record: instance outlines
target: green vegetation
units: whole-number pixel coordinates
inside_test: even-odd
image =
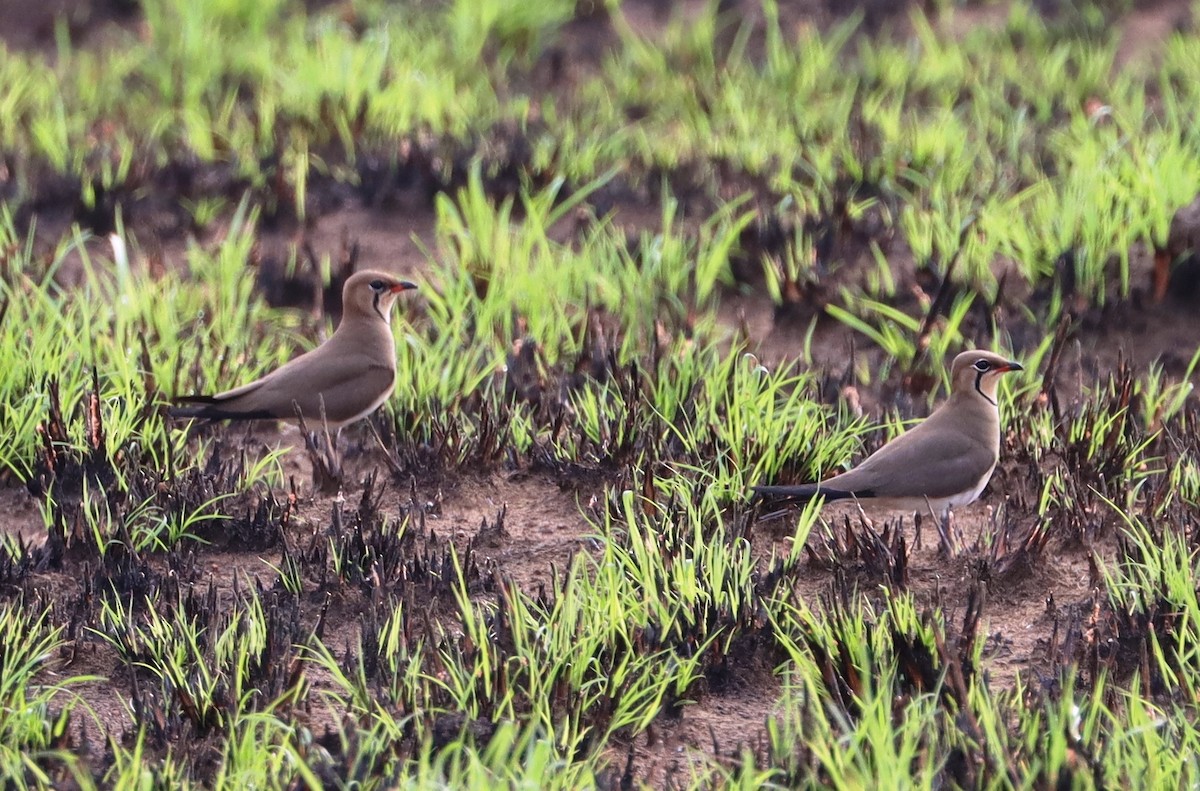
[[[799,30],[771,0],[743,26],[710,7],[642,30],[617,2],[351,2],[307,13],[298,0],[142,0],[137,22],[81,45],[61,23],[54,53],[0,51],[0,493],[34,497],[44,531],[0,531],[0,772],[13,787],[577,788],[653,782],[638,754],[696,709],[754,682],[769,690],[752,732],[685,755],[669,781],[679,788],[870,787],[900,777],[913,787],[1179,786],[1197,783],[1196,508],[1200,498],[1200,437],[1191,387],[1200,351],[1180,376],[1125,366],[1069,387],[1063,360],[1088,317],[1146,295],[1135,260],[1165,249],[1172,216],[1200,186],[1198,33],[1176,32],[1149,63],[1116,64],[1115,8],[1089,7],[1051,22],[1017,2],[1000,25],[952,37],[945,17],[893,19],[907,32],[870,37],[861,18]],[[325,499],[288,466],[289,444],[236,429],[172,426],[164,414],[171,396],[249,380],[318,342],[331,328],[316,299],[296,311],[267,303],[272,274],[256,247],[266,225],[304,236],[336,193],[385,214],[403,189],[431,217],[418,294],[394,321],[401,385],[370,425],[346,430],[340,496]],[[752,482],[811,480],[839,468],[929,410],[955,351],[977,343],[1016,352],[1031,374],[1002,392],[1006,431],[992,512],[968,535],[954,519],[936,525],[937,587],[910,574],[911,544],[930,523],[822,521],[815,506],[767,521],[745,497]],[[588,529],[535,584],[518,583],[487,549],[511,518],[501,504],[474,536],[449,534],[436,519],[460,477],[539,476],[573,497]],[[992,675],[1005,636],[988,631],[992,590],[1055,574],[1060,549],[1095,568],[1088,599],[1046,603],[1044,643],[1013,678]],[[767,355],[728,304],[741,298],[793,325],[791,358]],[[564,77],[555,55],[585,21],[609,35],[608,48]],[[337,264],[293,251],[282,276],[336,297]],[[817,326],[841,328],[863,351],[836,371],[813,366]],[[152,213],[166,215],[185,255],[160,262]],[[100,715],[86,692],[102,676],[120,710]],[[78,221],[56,236],[43,214]]]

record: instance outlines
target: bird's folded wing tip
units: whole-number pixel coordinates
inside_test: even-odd
[[[209,401],[198,401],[190,405],[173,406],[168,408],[167,413],[169,417],[179,419],[230,420],[287,419],[269,410],[260,410],[239,411],[219,408],[219,402]]]
[[[197,395],[176,396],[172,399],[172,403],[177,405],[182,404],[213,404],[218,402],[215,397],[207,395]]]

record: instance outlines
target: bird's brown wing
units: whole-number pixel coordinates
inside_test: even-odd
[[[323,404],[326,417],[332,423],[342,423],[359,416],[386,395],[395,384],[395,369],[366,354],[351,352],[326,344],[293,360],[259,380],[214,396],[178,399],[189,405],[172,411],[174,416],[216,419],[295,419],[297,405],[308,422],[319,422]]]
[[[997,455],[985,440],[962,431],[946,431],[933,434],[914,429],[880,449],[856,468],[822,482],[821,490],[853,493],[859,497],[900,498],[907,497],[922,497],[937,498],[950,497],[975,488],[981,478],[993,470]]]

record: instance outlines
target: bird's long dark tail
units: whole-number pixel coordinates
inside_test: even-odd
[[[223,406],[223,402],[211,396],[188,396],[174,399],[174,403],[168,410],[168,414],[171,418],[180,419],[231,420],[242,420],[269,419],[277,416],[264,410],[249,411],[232,409],[227,406]]]
[[[803,503],[821,494],[828,501],[859,497],[870,496],[870,493],[858,493],[819,487],[818,483],[786,486],[753,486],[752,490],[756,497],[772,504],[789,503]]]

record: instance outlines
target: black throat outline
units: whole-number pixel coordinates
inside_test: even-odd
[[[996,401],[989,397],[982,391],[981,386],[982,377],[987,372],[983,371],[979,371],[975,378],[974,386],[977,392],[989,403],[994,406],[997,406]]]
[[[380,309],[380,299],[382,294],[376,292],[373,296],[373,309],[385,323],[389,323],[387,318]]]

